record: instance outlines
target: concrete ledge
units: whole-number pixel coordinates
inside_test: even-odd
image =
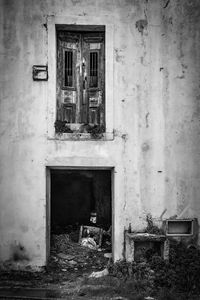
[[[160,243],[160,248],[161,256],[164,260],[168,260],[169,256],[169,242],[165,235],[159,235],[144,233],[130,233],[126,231],[125,232],[125,258],[127,262],[131,262],[135,260],[135,257],[136,243],[144,243],[144,248],[145,248],[147,243]]]

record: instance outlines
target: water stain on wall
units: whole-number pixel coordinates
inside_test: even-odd
[[[124,62],[125,56],[122,54],[123,50],[115,48],[115,54],[116,62],[118,62],[124,64]]]
[[[29,257],[25,248],[21,243],[16,243],[13,245],[11,245],[11,249],[12,257],[13,261],[25,261],[23,260],[29,261]]]
[[[146,142],[144,142],[142,146],[142,151],[145,152],[149,151],[150,147],[148,143]]]
[[[135,25],[139,32],[143,35],[144,30],[148,28],[147,27],[148,23],[146,19],[140,19],[142,20],[138,20]]]

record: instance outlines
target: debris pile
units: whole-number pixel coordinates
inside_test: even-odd
[[[85,237],[87,238],[82,238],[81,241],[81,245],[87,247],[91,249],[96,250],[98,249],[98,247],[94,239],[89,237]]]
[[[103,230],[101,228],[92,226],[81,226],[80,228],[79,243],[81,243],[81,245],[85,246],[91,249],[96,250],[101,247],[102,241]]]
[[[96,270],[101,270],[105,268],[107,264],[108,259],[104,257],[104,253],[101,251],[96,251],[98,250],[91,247],[85,247],[78,243],[71,240],[69,234],[61,234],[57,235],[53,234],[51,240],[51,255],[49,263],[50,268],[53,266],[57,268],[63,272],[72,271],[90,272]]]
[[[53,234],[51,238],[51,251],[54,252],[66,252],[70,250],[72,244],[71,242],[68,234],[58,234],[60,235]]]

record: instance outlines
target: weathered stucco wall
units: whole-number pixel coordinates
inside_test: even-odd
[[[114,259],[121,259],[123,251],[123,232],[130,222],[133,229],[140,230],[146,226],[145,217],[148,212],[156,219],[165,211],[164,218],[176,215],[183,217],[200,217],[200,211],[200,104],[199,78],[200,68],[200,39],[199,35],[200,17],[200,4],[198,0],[177,0],[173,1],[147,0],[119,0],[115,1],[97,0],[66,0],[60,1],[0,0],[0,55],[1,59],[0,140],[0,258],[2,262],[9,260],[17,265],[41,266],[45,264],[46,256],[46,166],[87,167],[114,167],[113,197]],[[113,107],[114,139],[106,141],[62,141],[48,138],[49,106],[55,107],[55,102],[51,103],[48,98],[49,82],[33,82],[32,77],[32,65],[52,64],[49,54],[49,37],[48,19],[54,17],[74,19],[76,24],[100,24],[113,27],[113,49],[109,49],[113,54],[113,95],[114,102]],[[49,80],[55,75],[49,72]]]

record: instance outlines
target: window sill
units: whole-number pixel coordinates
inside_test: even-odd
[[[106,133],[100,134],[94,137],[93,135],[92,137],[90,133],[79,133],[75,132],[77,133],[65,133],[59,134],[55,133],[54,137],[48,137],[48,140],[52,140],[69,141],[96,141],[94,142],[103,141],[110,141],[114,140],[114,136],[113,132],[111,133]]]

